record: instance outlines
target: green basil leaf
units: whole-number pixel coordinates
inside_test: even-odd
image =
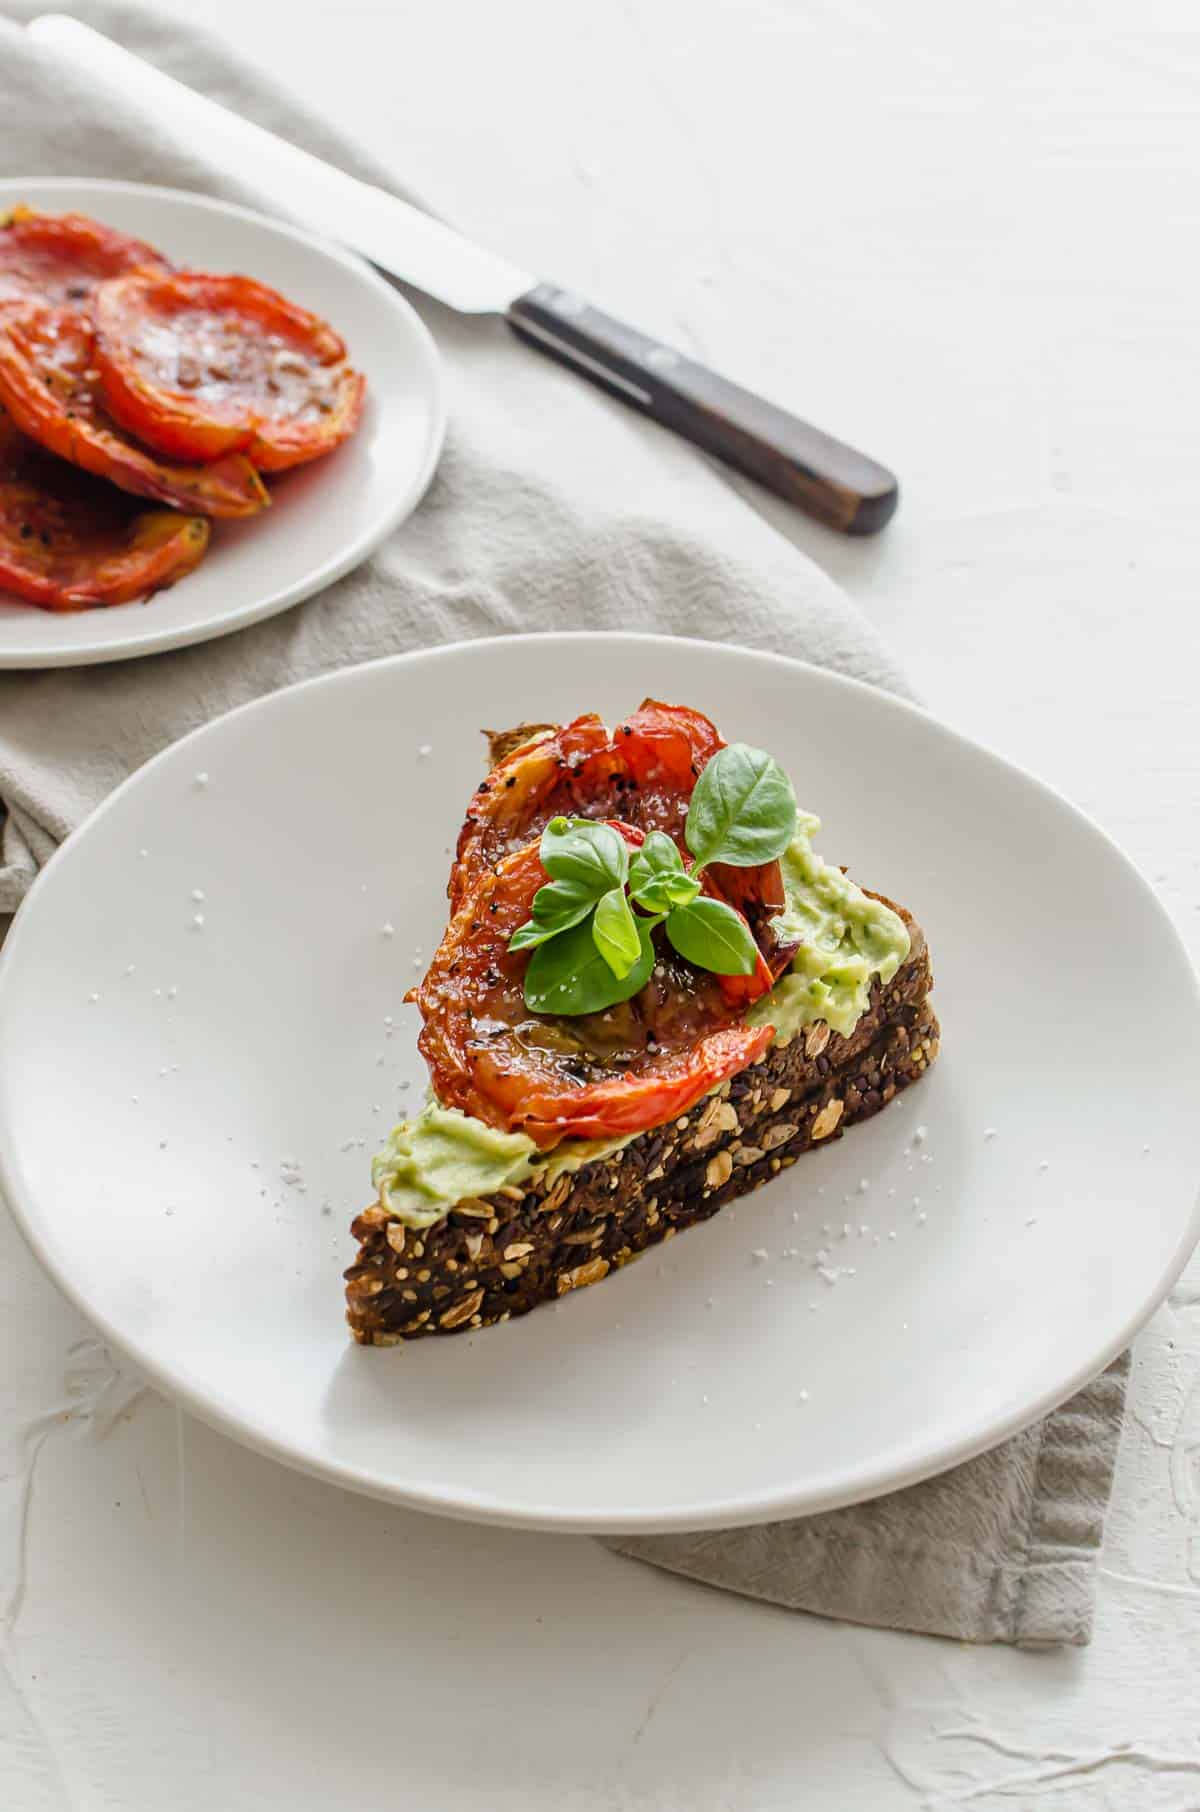
[[[559,816],[548,824],[541,837],[540,856],[543,867],[553,879],[570,883],[587,890],[593,902],[612,889],[624,885],[628,872],[628,849],[624,840],[610,825],[581,819],[568,820]]]
[[[553,881],[540,888],[534,897],[531,918],[511,936],[508,947],[512,951],[533,947],[578,923],[592,911],[596,901],[590,889],[572,881]]]
[[[631,894],[637,902],[653,912],[666,913],[672,905],[686,904],[700,892],[699,883],[686,873],[678,847],[665,833],[655,831],[648,834],[643,845],[630,858],[629,885]]]
[[[683,861],[678,847],[672,838],[660,831],[650,831],[642,844],[631,856],[629,868],[629,883],[631,892],[637,897],[642,887],[669,873],[683,873]]]
[[[660,875],[645,883],[636,895],[637,903],[649,911],[663,916],[674,906],[688,904],[700,893],[700,883],[682,871],[677,875]]]
[[[701,968],[723,975],[752,975],[758,964],[758,949],[750,930],[740,915],[724,902],[705,897],[672,910],[666,920],[667,936],[675,950],[688,961]]]
[[[529,962],[524,985],[525,1003],[536,1013],[572,1016],[601,1011],[631,998],[647,983],[654,965],[653,924],[649,919],[636,919],[640,948],[638,958],[623,980],[616,977],[596,946],[588,919],[538,947]]]
[[[671,906],[685,906],[697,897],[700,892],[700,882],[692,875],[682,872],[678,875],[669,875],[665,877],[662,884],[667,903]]]
[[[618,886],[603,896],[596,907],[592,922],[592,934],[596,947],[617,979],[623,980],[640,957],[641,947],[637,924],[623,888]]]
[[[718,751],[703,769],[693,791],[685,829],[686,842],[699,867],[716,862],[742,867],[755,866],[774,860],[786,849],[794,834],[798,809],[790,779],[777,762],[763,751],[738,743]]]

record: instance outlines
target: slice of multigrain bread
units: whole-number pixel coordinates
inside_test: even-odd
[[[938,1053],[939,1028],[929,997],[932,980],[925,938],[910,914],[897,907],[910,932],[909,957],[886,988],[874,983],[869,1008],[848,1039],[818,1021],[787,1042],[776,1040],[757,1063],[730,1079],[685,1116],[640,1135],[624,1148],[575,1172],[461,1201],[436,1225],[418,1230],[406,1226],[376,1201],[354,1220],[358,1257],[346,1273],[349,1325],[359,1343],[381,1345],[495,1324],[601,1278],[775,1176],[804,1153],[872,1115],[923,1074]]]

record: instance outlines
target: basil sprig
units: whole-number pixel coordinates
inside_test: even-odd
[[[540,860],[551,881],[534,896],[531,919],[514,933],[508,948],[518,950],[542,944],[586,919],[606,893],[623,889],[629,870],[628,850],[623,838],[607,824],[557,817],[548,824],[541,838]]]
[[[509,950],[533,949],[525,978],[524,999],[532,1011],[570,1016],[600,1011],[629,999],[645,985],[654,966],[653,932],[661,923],[673,948],[693,965],[721,975],[753,974],[760,959],[756,943],[743,917],[722,901],[702,895],[699,875],[711,862],[749,868],[775,860],[794,836],[797,808],[789,777],[772,757],[743,743],[718,750],[701,772],[690,802],[684,836],[693,861],[687,866],[673,838],[653,830],[631,855],[621,835],[606,824],[557,816],[545,829],[540,844],[541,863],[550,879],[534,896],[530,918],[510,938]]]

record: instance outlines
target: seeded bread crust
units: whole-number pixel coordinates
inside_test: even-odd
[[[897,907],[910,931],[910,956],[887,987],[874,986],[868,1010],[848,1039],[818,1021],[787,1042],[776,1040],[757,1063],[728,1080],[687,1115],[641,1135],[619,1152],[548,1184],[544,1179],[460,1202],[434,1227],[412,1230],[374,1202],[352,1224],[360,1251],[347,1273],[347,1320],[358,1343],[379,1346],[492,1325],[600,1279],[778,1174],[815,1146],[840,1137],[847,1127],[869,1118],[925,1072],[938,1053],[939,1027],[928,995],[933,981],[924,937],[910,914]]]

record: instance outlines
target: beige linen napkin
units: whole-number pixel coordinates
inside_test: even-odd
[[[299,679],[400,650],[497,633],[557,628],[654,629],[778,649],[903,692],[903,681],[867,623],[825,576],[781,539],[690,449],[517,343],[502,322],[461,318],[418,299],[445,361],[451,425],[443,464],[422,507],[365,566],[304,605],[226,639],[121,665],[0,675],[0,914],[15,910],[41,864],[117,783],[163,746],[231,707]],[[1088,1640],[1095,1561],[1121,1422],[1126,1368],[1120,1364],[1040,1426],[945,1477],[863,1507],[754,1530],[625,1541],[617,1549],[718,1586],[833,1617],[987,1641],[1058,1643]],[[171,136],[170,123],[109,113],[27,41],[18,23],[42,9],[22,0],[0,15],[5,173],[116,176],[196,189],[255,205],[253,171],[232,177]],[[71,9],[181,80],[363,177],[390,182],[342,139],[198,34],[136,8],[96,3]]]

